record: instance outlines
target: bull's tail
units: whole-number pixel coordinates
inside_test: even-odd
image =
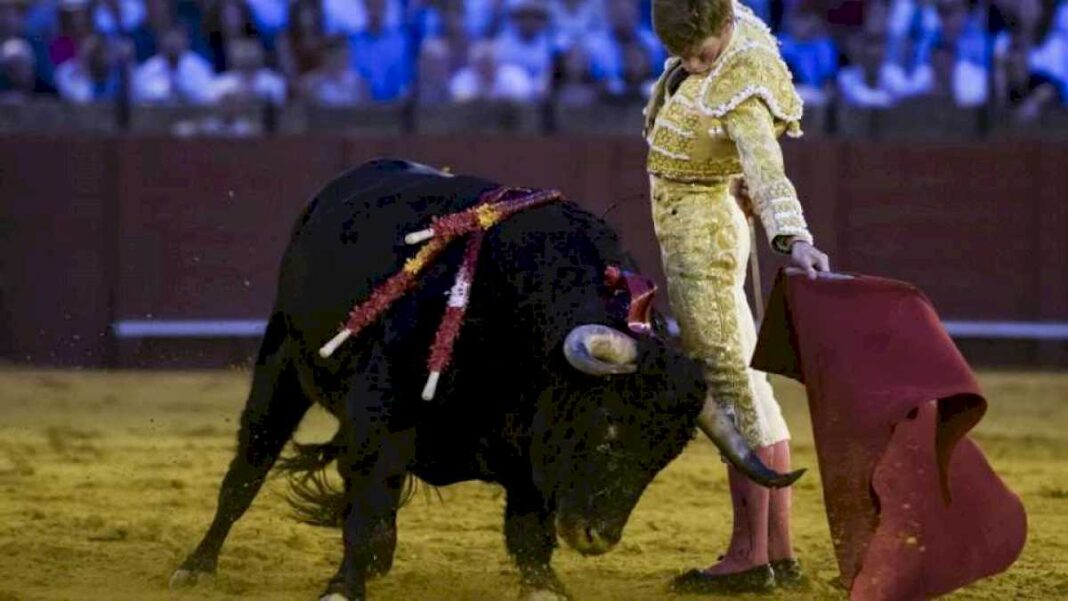
[[[308,524],[325,527],[338,527],[342,523],[344,508],[344,492],[332,483],[327,473],[327,468],[338,458],[344,447],[338,432],[328,442],[307,444],[292,442],[293,454],[281,458],[276,465],[277,469],[288,477],[289,488],[287,499],[297,519]]]
[[[343,452],[344,446],[339,432],[327,442],[310,444],[292,443],[293,454],[279,459],[275,468],[288,477],[289,489],[286,497],[297,520],[311,525],[323,527],[342,527],[347,502],[344,491],[329,478],[327,470]],[[410,473],[401,492],[399,505],[406,504],[414,495],[419,481]]]

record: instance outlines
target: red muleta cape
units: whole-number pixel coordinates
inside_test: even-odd
[[[966,436],[986,412],[986,404],[971,370],[948,335],[926,295],[907,283],[867,276],[828,276],[814,280],[780,271],[770,299],[753,361],[754,368],[791,377],[806,385],[828,519],[843,583],[850,589],[850,598],[863,601],[928,599],[1007,569],[1021,553],[1026,537],[1026,516],[1020,499],[994,473],[976,444]]]

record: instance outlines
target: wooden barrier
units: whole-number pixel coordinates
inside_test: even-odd
[[[247,140],[147,138],[0,138],[0,196],[4,230],[0,354],[6,360],[44,365],[212,365],[246,358],[252,343],[229,340],[115,340],[109,325],[121,320],[198,319],[263,319],[271,307],[280,255],[297,212],[322,184],[351,165],[382,156],[407,158],[516,185],[557,188],[615,226],[644,271],[662,280],[648,209],[645,149],[640,140],[598,137],[517,137],[467,135],[380,138],[292,137]],[[1023,141],[998,144],[875,142],[818,139],[786,143],[787,166],[802,196],[813,231],[838,268],[908,280],[924,290],[947,319],[1068,322],[1068,171],[1068,142]],[[1007,356],[1016,362],[1066,363],[1066,344],[1052,342],[1013,348]],[[780,258],[771,256],[760,241],[768,283]]]

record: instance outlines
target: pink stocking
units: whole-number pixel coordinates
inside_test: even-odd
[[[791,487],[770,490],[768,538],[768,553],[770,561],[776,561],[793,558],[794,554],[792,546],[790,519],[792,496]],[[768,464],[771,469],[781,473],[786,473],[790,471],[791,458],[789,441],[784,440],[767,448],[771,451],[771,460]]]
[[[720,561],[706,570],[708,574],[727,574],[740,572],[769,563],[768,546],[769,489],[753,482],[732,466],[728,466],[728,474],[733,510],[733,530],[728,549]],[[767,466],[772,464],[772,447],[763,447],[756,451]]]

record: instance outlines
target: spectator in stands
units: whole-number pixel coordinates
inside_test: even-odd
[[[910,74],[916,66],[929,64],[930,53],[938,33],[938,16],[933,0],[891,0],[888,22],[887,54],[889,63],[897,65],[906,75]]]
[[[894,104],[895,99],[885,82],[886,45],[881,35],[863,34],[854,38],[851,44],[852,64],[839,72],[838,81],[840,96],[848,105],[864,108],[888,108]]]
[[[32,30],[26,26],[26,19],[27,13],[25,3],[19,0],[0,0],[0,43],[13,39],[20,39],[26,42],[31,50],[34,66],[37,76],[47,82],[51,82],[53,64],[48,60],[47,37],[39,30]]]
[[[206,20],[206,13],[209,3],[204,0],[172,0],[175,5],[174,12],[176,21],[184,25],[190,36],[191,48],[203,57],[210,59],[211,53],[204,28]]]
[[[52,64],[60,65],[77,56],[80,42],[88,38],[93,32],[91,18],[87,2],[63,2],[59,14],[58,35],[49,42],[48,47],[49,58]]]
[[[416,82],[416,102],[421,105],[438,105],[448,103],[451,99],[450,86],[453,75],[452,60],[449,47],[442,38],[427,39],[422,45],[418,61],[418,76]]]
[[[932,50],[930,88],[923,93],[927,96],[946,99],[960,107],[967,108],[980,106],[986,102],[988,82],[986,70],[979,66],[959,58],[954,46],[948,40],[939,40]]]
[[[471,38],[480,39],[488,38],[498,35],[505,24],[506,18],[506,0],[463,0],[462,5],[466,30]]]
[[[29,36],[47,41],[59,34],[59,16],[62,4],[70,4],[70,0],[38,0],[27,3],[26,12],[21,22]],[[0,24],[0,29],[4,28]]]
[[[993,38],[986,28],[987,7],[974,0],[934,0],[939,21],[939,33],[936,40],[951,40],[958,59],[988,69],[991,61],[991,49]]]
[[[970,12],[966,0],[936,0],[940,24],[939,36],[933,51],[931,61],[931,86],[927,93],[934,96],[948,98],[960,107],[977,107],[987,102],[989,79],[985,53],[985,38],[981,30],[976,33],[977,17]]]
[[[874,35],[885,36],[889,26],[889,21],[890,13],[888,0],[875,0],[864,4],[863,21],[859,31],[865,35]]]
[[[441,38],[448,48],[450,64],[450,77],[467,65],[467,59],[470,52],[471,38],[469,34],[463,0],[445,0],[443,11],[443,30]]]
[[[253,103],[258,101],[278,105],[284,104],[286,96],[286,82],[279,74],[265,67],[265,52],[263,46],[255,39],[238,39],[229,43],[227,63],[231,65],[231,69],[216,78],[213,92],[216,99],[229,98],[237,102]]]
[[[365,31],[370,28],[371,12],[370,0],[322,0],[327,34],[350,36]],[[379,17],[386,30],[399,30],[403,25],[403,10],[400,0],[381,0],[385,7],[379,11],[385,14]]]
[[[304,76],[324,65],[326,51],[331,42],[325,31],[325,22],[321,0],[296,0],[291,6],[291,16],[288,20],[289,26],[283,35],[278,37],[276,45],[280,71],[291,81],[298,81]]]
[[[559,104],[567,106],[585,106],[593,104],[598,100],[600,91],[591,73],[589,56],[582,44],[577,44],[556,58],[556,67],[554,93],[554,99]]]
[[[500,62],[517,65],[523,68],[534,85],[536,91],[535,95],[540,98],[546,93],[552,72],[553,44],[549,27],[549,15],[545,0],[508,0],[508,23],[496,40],[497,48],[496,56]]]
[[[24,9],[21,3],[14,0],[0,0],[0,40],[4,40],[16,37],[20,38],[25,37],[24,22]]]
[[[38,0],[33,2],[14,0],[0,0],[0,42],[13,37],[20,37],[29,43],[33,54],[36,77],[51,88],[54,72],[54,64],[49,60],[48,44],[58,34],[59,10],[60,0]]]
[[[931,63],[931,55],[934,47],[924,50],[923,62],[914,64],[910,68],[896,62],[888,61],[882,67],[882,80],[886,88],[899,101],[926,95],[933,89],[933,71]]]
[[[1057,0],[990,0],[989,4],[987,29],[993,34],[1000,38],[1007,34],[1012,35],[1021,32],[1028,36],[1038,39],[1043,38],[1052,25],[1054,14],[1053,5]],[[998,41],[1001,51],[1007,51],[1007,40]]]
[[[348,42],[341,38],[334,38],[328,45],[324,65],[306,75],[301,82],[302,97],[312,104],[324,106],[352,106],[366,101],[369,96],[365,83],[352,69]]]
[[[218,0],[211,8],[206,15],[205,29],[211,55],[210,59],[216,73],[222,73],[232,68],[228,63],[229,49],[233,42],[243,40],[259,40],[259,35],[253,21],[248,5],[241,0]]]
[[[591,71],[594,79],[600,83],[607,95],[634,95],[635,87],[648,80],[653,80],[659,73],[659,68],[664,58],[662,49],[654,34],[641,26],[637,2],[633,0],[607,0],[607,31],[590,36],[587,46],[591,62]]]
[[[132,41],[137,62],[143,62],[160,53],[159,45],[163,37],[175,22],[172,2],[168,0],[145,0],[146,17],[138,27],[128,33],[128,37]]]
[[[412,74],[412,53],[409,47],[407,38],[401,29],[388,26],[389,5],[387,0],[367,0],[367,28],[351,37],[351,49],[354,70],[368,83],[372,100],[379,102],[387,102],[399,100],[408,93]]]
[[[604,0],[551,0],[549,6],[551,26],[555,34],[555,45],[561,49],[569,49],[577,42],[583,41],[588,36],[604,28],[605,17]]]
[[[838,67],[838,51],[833,40],[827,32],[823,16],[811,5],[800,5],[792,14],[789,20],[787,33],[781,37],[782,56],[792,71],[796,88],[805,102],[815,105],[824,105],[829,101]]]
[[[498,49],[492,42],[480,41],[471,47],[470,65],[456,74],[450,85],[451,98],[456,102],[465,102],[482,100],[524,102],[533,100],[536,96],[535,86],[524,69],[516,65],[498,60]]]
[[[292,5],[299,3],[288,0],[246,0],[254,24],[258,31],[267,38],[274,40],[289,24],[289,17],[294,11]]]
[[[887,58],[882,68],[880,78],[883,86],[899,101],[930,94],[934,86],[934,76],[931,61],[932,50],[938,38],[939,20],[934,0],[893,0],[888,17]]]
[[[107,36],[117,36],[126,35],[138,29],[143,23],[146,17],[146,9],[144,0],[94,0],[93,5],[93,26],[96,31]]]
[[[214,74],[208,61],[191,50],[188,35],[183,25],[172,25],[161,35],[159,54],[149,59],[135,71],[132,90],[134,102],[145,104],[203,105],[213,101]]]
[[[1015,44],[1023,44],[1031,47],[1032,51],[1043,38],[1051,21],[1043,19],[1042,0],[995,0],[990,9],[991,27],[996,28],[996,33],[993,44],[994,59],[999,60],[1008,54],[1009,48]]]
[[[26,40],[19,38],[9,38],[0,44],[0,104],[9,103],[20,103],[29,101],[36,96],[55,94],[55,89],[42,80],[37,74],[35,68],[35,58],[31,45]]]
[[[413,48],[421,48],[421,44],[425,39],[439,37],[443,34],[444,24],[444,11],[446,7],[446,0],[408,0],[404,19],[411,37],[410,41]]]
[[[127,62],[132,53],[132,48],[119,42],[94,34],[83,40],[79,46],[78,56],[63,63],[56,69],[56,86],[62,98],[69,102],[79,104],[115,100],[123,91],[127,77]]]
[[[1046,36],[1035,49],[1030,58],[1033,67],[1048,75],[1059,84],[1061,99],[1068,104],[1068,0],[1061,0],[1051,13],[1049,30]]]
[[[1018,123],[1032,122],[1039,118],[1043,112],[1061,101],[1061,88],[1056,80],[1048,74],[1035,70],[1030,63],[1029,57],[1031,48],[1024,37],[1016,37],[999,62],[995,74],[995,95],[998,106],[1010,111],[1013,120]]]

